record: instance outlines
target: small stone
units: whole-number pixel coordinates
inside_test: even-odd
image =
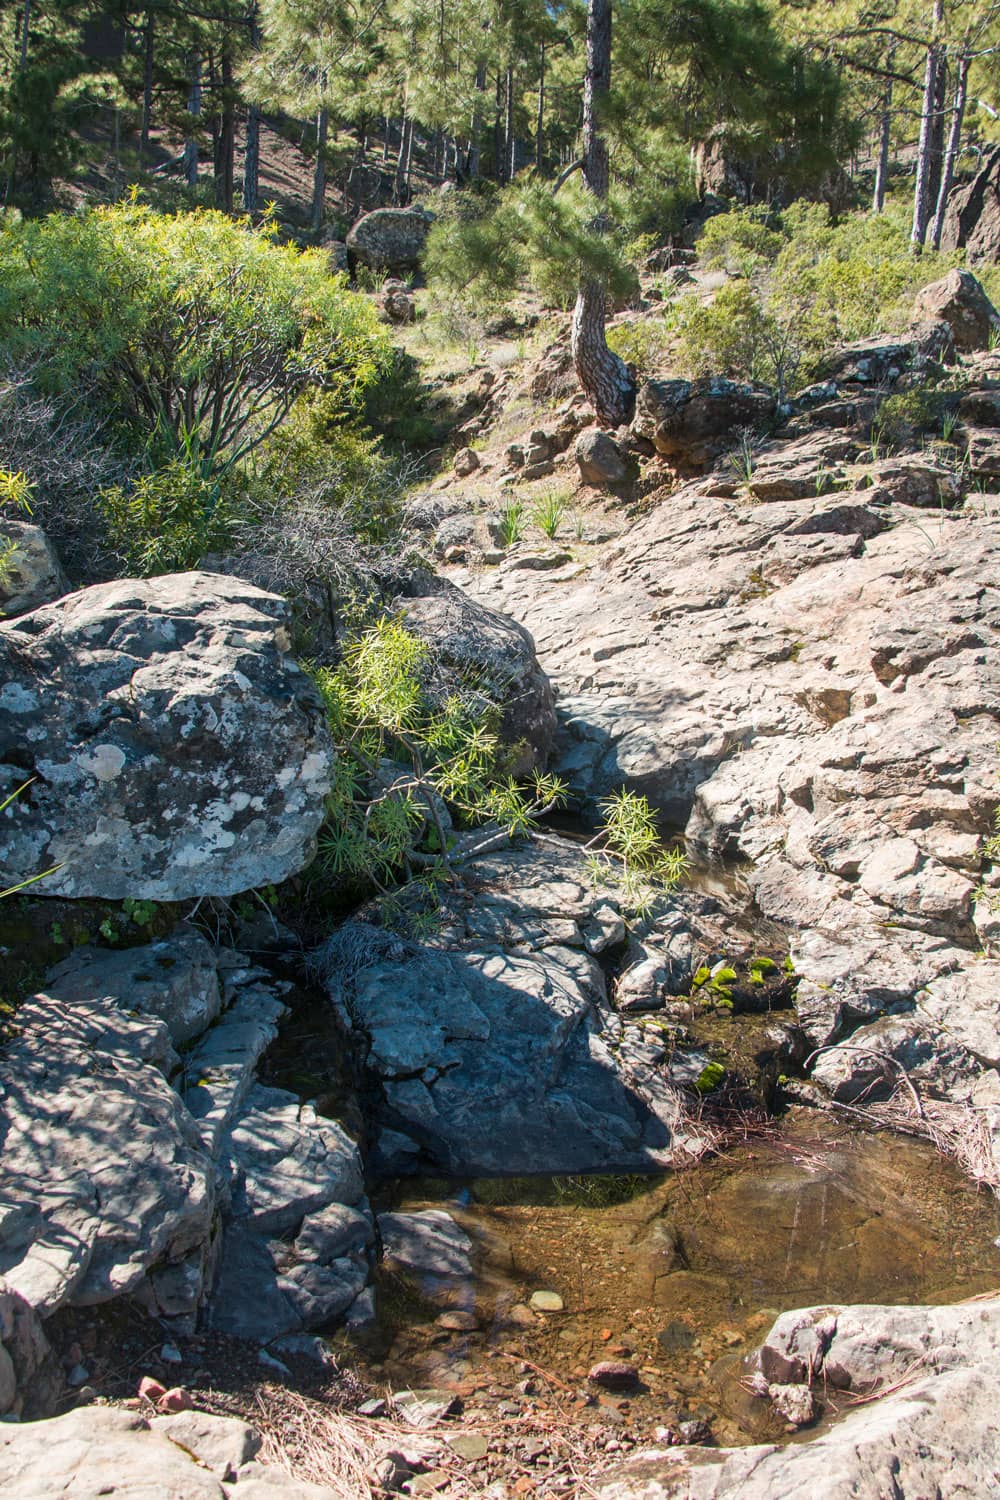
[[[158,1410],[167,1413],[176,1413],[191,1410],[194,1404],[193,1399],[188,1391],[182,1387],[175,1387],[166,1391],[159,1399],[157,1403]]]
[[[793,1428],[805,1426],[814,1421],[818,1415],[818,1406],[814,1395],[810,1387],[804,1384],[771,1384],[768,1390],[768,1396],[776,1412]]]
[[[453,464],[453,469],[457,476],[464,477],[474,472],[480,465],[479,457],[475,450],[465,447],[456,454]]]
[[[471,1463],[478,1462],[485,1458],[489,1450],[489,1444],[487,1438],[481,1434],[470,1433],[456,1435],[447,1439],[448,1445],[454,1453],[466,1461]]]
[[[475,1331],[478,1326],[477,1318],[471,1313],[456,1309],[442,1313],[435,1321],[437,1326],[448,1331]]]
[[[419,1475],[409,1484],[409,1492],[414,1495],[433,1494],[447,1487],[451,1477],[447,1470],[435,1469]]]
[[[678,1436],[682,1444],[694,1445],[709,1442],[711,1438],[711,1432],[706,1422],[695,1419],[680,1422],[678,1426]]]
[[[359,1415],[371,1418],[375,1418],[383,1416],[387,1409],[387,1404],[384,1398],[372,1398],[360,1404],[357,1410]]]
[[[84,1385],[88,1381],[90,1372],[81,1364],[77,1363],[72,1366],[67,1375],[67,1382],[70,1386],[77,1387]]]
[[[559,1294],[550,1290],[541,1289],[532,1293],[529,1303],[531,1309],[542,1312],[558,1312],[564,1310],[564,1301]]]
[[[146,1376],[140,1380],[138,1388],[138,1396],[154,1403],[159,1401],[166,1393],[166,1389],[161,1383],[150,1377]]]
[[[615,1391],[635,1390],[639,1384],[639,1374],[632,1365],[619,1360],[610,1360],[597,1363],[590,1369],[587,1378],[591,1383],[599,1385],[605,1389]]]
[[[169,1343],[165,1343],[160,1350],[160,1358],[165,1362],[175,1364],[183,1363],[183,1357],[176,1345]]]

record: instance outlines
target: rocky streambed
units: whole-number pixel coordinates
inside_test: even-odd
[[[397,1396],[363,1485],[421,1493],[593,1491],[611,1497],[987,1493],[1000,1463],[989,1391],[1000,1326],[995,1188],[1000,1177],[1000,961],[990,956],[997,921],[980,849],[996,802],[1000,513],[995,354],[966,360],[960,411],[965,465],[932,448],[880,454],[862,440],[873,388],[927,369],[926,339],[845,351],[831,383],[808,394],[738,479],[725,457],[734,415],[757,410],[760,392],[650,382],[633,429],[584,448],[646,460],[640,483],[610,478],[575,549],[523,543],[497,556],[484,482],[504,493],[507,457],[484,450],[473,485],[451,479],[413,512],[415,526],[447,529],[447,580],[415,579],[396,602],[442,660],[492,672],[525,767],[549,756],[573,785],[580,820],[621,783],[641,791],[708,861],[739,860],[742,882],[697,880],[636,920],[613,881],[595,886],[579,844],[555,833],[478,858],[439,901],[420,941],[387,930],[364,908],[304,952],[277,923],[242,920],[235,943],[190,921],[133,948],[74,948],[18,1009],[0,1065],[0,1415],[0,1478],[12,1494],[107,1492],[109,1462],[137,1493],[307,1500],[308,1484],[260,1460],[246,1428],[167,1429],[181,1413],[152,1403],[122,1414],[88,1402],[125,1393],[113,1321],[126,1308],[156,1340],[128,1355],[210,1400],[212,1360],[231,1356],[261,1381],[334,1380],[330,1351]],[[333,755],[317,694],[288,657],[288,604],[229,576],[195,573],[38,599],[0,630],[0,751],[10,784],[36,779],[3,813],[2,869],[57,866],[37,889],[60,899],[143,898],[199,903],[297,874],[312,851]],[[554,431],[543,476],[580,467],[568,447],[588,420],[571,401]],[[60,591],[59,570],[36,537],[37,588]],[[80,1404],[48,1427],[29,1421]]]

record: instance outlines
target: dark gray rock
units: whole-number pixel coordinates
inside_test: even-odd
[[[500,710],[500,735],[509,745],[522,745],[513,771],[519,775],[546,763],[555,738],[555,713],[549,681],[539,669],[533,640],[527,631],[511,619],[476,602],[450,584],[438,585],[434,592],[399,597],[394,606],[403,610],[406,628],[430,646],[430,686],[441,702],[458,690]]]
[[[346,243],[349,255],[366,266],[398,272],[417,269],[430,223],[429,217],[417,209],[377,209],[365,215],[353,225],[348,234]]]
[[[628,476],[628,466],[617,444],[609,434],[596,428],[587,428],[577,437],[574,447],[574,454],[583,482],[597,487],[622,483]]]
[[[216,1018],[223,1003],[214,949],[197,929],[179,926],[167,939],[119,951],[82,947],[48,973],[45,983],[45,993],[70,1005],[99,998],[112,999],[119,1007],[165,1021],[171,1042],[178,1047],[198,1037]]]

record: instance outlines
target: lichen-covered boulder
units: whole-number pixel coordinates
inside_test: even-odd
[[[429,227],[430,218],[417,209],[377,209],[365,215],[354,224],[348,234],[346,243],[349,254],[362,264],[375,268],[393,271],[407,271],[417,267]]]
[[[185,899],[205,894],[226,895],[284,879],[309,862],[329,787],[333,752],[319,696],[307,677],[288,657],[287,603],[238,579],[195,571],[143,581],[123,581],[87,588],[0,628],[0,799],[26,781],[32,783],[0,817],[0,888],[56,866],[34,889],[74,897]]]
[[[0,618],[11,618],[33,610],[64,594],[69,587],[52,544],[41,528],[21,519],[5,515],[0,522],[0,557],[6,557],[5,565],[0,571]]]

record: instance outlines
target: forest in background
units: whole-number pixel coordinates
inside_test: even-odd
[[[159,207],[214,206],[225,212],[261,212],[268,159],[291,143],[308,158],[312,174],[282,195],[281,216],[299,233],[340,227],[375,205],[405,202],[434,183],[504,186],[520,175],[556,180],[581,158],[586,4],[492,0],[202,0],[197,6],[162,0],[140,5],[94,0],[6,0],[0,7],[0,142],[4,204],[35,212],[77,198],[116,200],[138,181]],[[891,171],[915,178],[914,241],[935,243],[949,183],[1000,136],[994,52],[1000,37],[1000,6],[980,0],[904,0],[873,6],[849,0],[770,4],[757,0],[632,0],[616,10],[611,89],[601,109],[616,211],[633,233],[660,242],[680,230],[686,205],[714,185],[754,202],[820,196],[837,206],[884,202]]]

